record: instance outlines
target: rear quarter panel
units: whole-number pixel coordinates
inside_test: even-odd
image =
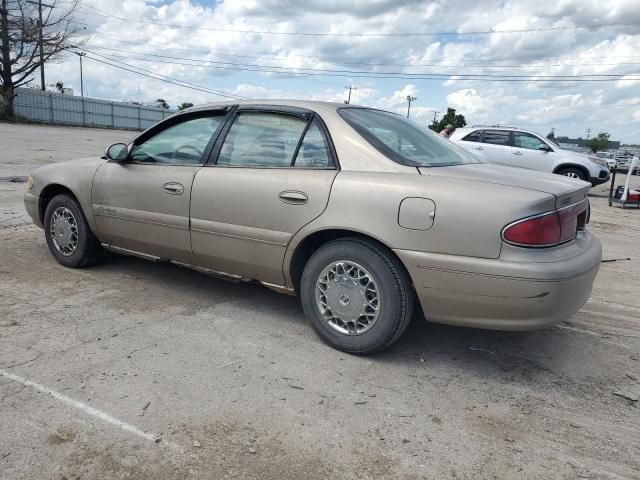
[[[390,248],[486,258],[499,258],[502,246],[501,233],[503,227],[514,220],[555,208],[555,196],[543,192],[449,177],[445,178],[414,173],[389,173],[342,171],[337,176],[334,182],[327,207],[323,214],[300,230],[292,239],[285,260],[287,265],[295,248],[305,237],[318,231],[330,229],[343,229],[361,233],[376,239]],[[401,227],[398,222],[399,205],[407,197],[419,197],[431,199],[435,204],[435,215],[433,226],[427,230],[413,230]],[[425,217],[431,212],[424,211]]]

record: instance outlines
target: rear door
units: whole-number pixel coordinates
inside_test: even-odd
[[[510,162],[513,166],[548,172],[553,172],[553,167],[554,159],[556,155],[555,151],[540,150],[540,144],[547,144],[536,136],[532,134],[524,132],[513,132],[513,144]]]
[[[507,130],[489,129],[483,130],[481,144],[474,146],[473,152],[488,162],[506,165],[510,165],[511,159],[511,132]]]
[[[476,130],[466,134],[463,134],[462,138],[458,139],[457,136],[459,134],[459,130],[456,130],[453,135],[450,139],[456,143],[459,146],[469,152],[479,157],[484,159],[483,154],[484,149],[481,144],[482,140],[482,136],[483,130]]]
[[[197,264],[218,271],[280,285],[284,285],[283,262],[286,248],[294,233],[322,213],[327,204],[333,180],[338,172],[337,161],[326,129],[320,118],[311,112],[303,109],[268,107],[255,108],[242,106],[218,141],[210,162],[197,173],[193,184],[191,208],[191,242]]]

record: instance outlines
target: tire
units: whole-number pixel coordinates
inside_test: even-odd
[[[306,263],[301,279],[300,294],[303,309],[317,334],[328,344],[334,348],[352,354],[371,354],[384,349],[396,341],[406,329],[412,316],[414,297],[410,279],[400,262],[382,247],[372,241],[355,237],[331,241],[318,249]],[[337,313],[331,312],[334,305]],[[360,313],[364,315],[354,320]]]
[[[569,167],[560,170],[556,172],[557,174],[570,177],[572,178],[576,178],[585,181],[589,181],[589,180],[583,171],[577,168]]]
[[[47,206],[44,217],[44,226],[46,241],[52,255],[61,265],[72,268],[78,268],[92,265],[103,259],[104,251],[99,242],[90,229],[82,210],[75,199],[67,194],[59,194],[52,199]],[[53,224],[57,224],[56,234],[52,233]]]

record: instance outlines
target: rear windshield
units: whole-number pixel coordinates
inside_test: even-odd
[[[422,167],[432,167],[457,165],[481,162],[446,139],[441,137],[427,128],[423,128],[399,115],[379,110],[363,108],[352,108],[346,107],[339,109],[339,115],[373,146],[389,158],[404,165]]]

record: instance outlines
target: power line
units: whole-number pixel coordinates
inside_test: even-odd
[[[444,79],[459,80],[523,81],[531,81],[564,82],[568,81],[581,82],[592,81],[596,82],[609,81],[633,81],[640,80],[640,74],[636,73],[604,74],[552,75],[475,74],[453,73],[416,73],[394,72],[374,72],[347,70],[316,69],[274,66],[270,65],[251,64],[211,61],[191,59],[193,63],[162,60],[164,64],[172,64],[185,66],[240,71],[252,71],[256,72],[314,76],[335,76],[361,78],[375,78],[440,80]],[[89,52],[113,61],[117,58],[127,58],[131,60],[150,62],[158,62],[154,58],[126,57],[119,55],[104,55],[85,49]],[[178,58],[152,54],[142,54],[150,56],[165,58]]]
[[[383,66],[412,67],[433,67],[442,68],[453,67],[476,68],[534,68],[558,66],[566,67],[587,66],[608,66],[631,65],[640,65],[640,62],[597,63],[575,64],[520,64],[498,65],[452,64],[413,64],[391,63],[348,62],[342,61],[336,63],[344,65]],[[131,51],[130,50],[107,47],[87,43],[88,46],[105,50],[137,54],[165,58],[171,58],[184,60],[203,61],[210,61],[206,60],[156,54],[152,53]],[[216,56],[235,58],[239,57],[243,58],[260,59],[261,55],[222,54],[215,51],[210,51],[186,49],[160,48],[160,50],[179,51],[187,51],[193,53],[199,53],[212,54]],[[318,59],[328,58],[339,59],[345,57],[317,57],[306,55],[298,55],[301,57],[309,59],[315,58]],[[278,55],[273,52],[272,55]]]
[[[128,68],[96,58],[88,55],[86,58],[104,64],[127,71],[146,77],[194,90],[236,100],[241,99],[246,100],[250,98],[233,94],[229,94],[198,85],[194,84],[146,70],[126,64],[112,60],[114,62],[126,65],[132,68]],[[133,68],[143,71],[142,72],[133,70]]]
[[[204,30],[231,33],[292,36],[314,36],[318,37],[331,36],[362,37],[398,37],[421,36],[458,36],[504,34],[542,32],[584,29],[596,29],[610,27],[637,26],[637,23],[606,23],[536,28],[525,29],[503,30],[498,31],[494,30],[459,32],[448,31],[432,32],[379,33],[351,32],[283,32],[264,30],[251,30],[231,29],[177,24],[139,20],[133,20],[129,18],[115,16],[111,13],[86,5],[81,5],[82,8],[91,8],[82,12],[82,13],[121,21],[127,23],[146,25],[152,25],[193,30]]]
[[[337,60],[349,60],[358,59],[352,57],[330,56],[325,55],[321,56],[311,55],[307,53],[301,54],[294,54],[290,52],[272,52],[262,51],[233,49],[216,47],[212,50],[203,50],[196,47],[188,48],[184,48],[160,46],[154,46],[154,48],[161,50],[190,52],[191,53],[216,54],[226,56],[242,56],[237,53],[249,54],[248,57],[276,56],[286,55],[288,57],[312,58],[326,61],[330,59]],[[594,61],[606,59],[611,60],[627,58],[638,59],[640,55],[623,55],[609,56],[595,56],[578,56],[570,57],[574,60],[590,60]],[[535,66],[585,66],[608,65],[617,65],[623,63],[607,64],[599,62],[598,63],[578,64],[540,64]],[[508,59],[488,58],[483,58],[479,57],[474,59],[469,59],[468,62],[500,62],[509,61]],[[116,40],[122,43],[122,37],[100,33],[98,37]],[[432,57],[430,60],[434,61],[443,60],[448,60],[448,57]],[[547,60],[562,60],[566,57],[546,57]],[[432,66],[432,64],[419,64],[415,66]],[[232,55],[226,55],[217,52],[230,52]],[[388,64],[393,65],[404,66],[401,64]],[[638,64],[638,62],[633,62],[630,64]],[[93,33],[90,38],[96,36]]]

